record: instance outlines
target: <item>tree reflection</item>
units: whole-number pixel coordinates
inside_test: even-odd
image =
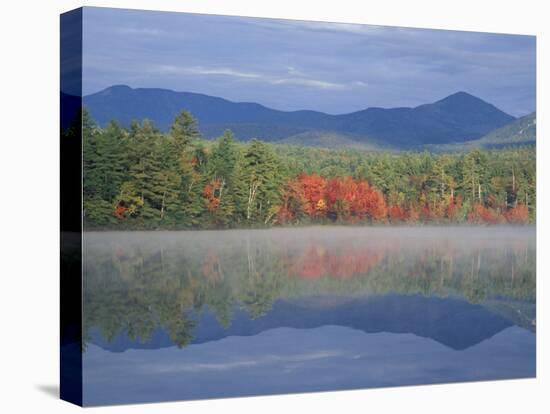
[[[122,332],[135,341],[148,342],[158,327],[163,328],[178,347],[184,347],[193,341],[193,333],[200,315],[207,310],[213,313],[223,327],[229,327],[236,309],[243,308],[253,320],[268,313],[276,300],[311,295],[382,295],[390,293],[444,297],[450,295],[462,297],[473,303],[504,298],[533,303],[535,299],[535,245],[528,239],[510,242],[490,243],[472,240],[467,243],[460,243],[449,240],[387,240],[353,237],[335,240],[329,237],[289,237],[283,240],[270,237],[268,232],[223,232],[177,233],[172,236],[127,235],[108,233],[87,234],[85,241],[84,315],[85,337],[92,327],[98,328],[102,336],[109,342]]]
[[[366,274],[379,263],[387,255],[387,247],[382,245],[376,246],[371,246],[361,249],[347,249],[344,251],[334,250],[326,247],[319,244],[315,245],[311,244],[303,250],[299,256],[293,256],[289,263],[288,274],[297,276],[306,279],[317,279],[326,277],[346,279],[357,275]]]

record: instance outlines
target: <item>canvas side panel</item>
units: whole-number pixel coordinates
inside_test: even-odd
[[[82,106],[82,9],[77,9],[60,15],[60,86],[60,232],[61,237],[60,268],[60,398],[82,406],[82,225],[82,128],[81,124]]]

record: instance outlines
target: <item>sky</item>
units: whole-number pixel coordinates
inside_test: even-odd
[[[90,94],[115,84],[123,84],[133,87],[151,87],[201,93],[240,102],[256,102],[275,109],[288,110],[311,109],[333,114],[346,113],[372,107],[410,107],[432,102],[459,91],[465,91],[481,98],[515,117],[535,111],[536,59],[536,38],[532,36],[403,28],[397,27],[176,13],[86,7],[84,11],[83,46],[83,93]]]

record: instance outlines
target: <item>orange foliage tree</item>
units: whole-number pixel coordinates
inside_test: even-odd
[[[476,224],[497,224],[503,222],[503,217],[496,211],[480,204],[475,204],[472,210],[468,215],[467,219],[469,223]]]
[[[302,218],[306,204],[306,200],[302,185],[299,180],[292,180],[287,185],[282,195],[282,202],[277,215],[278,223],[285,224]]]
[[[309,175],[303,174],[288,182],[282,194],[282,202],[277,213],[279,223],[297,222],[305,216],[314,219],[326,219],[352,222],[369,221],[399,223],[432,222],[446,219],[450,221],[461,220],[463,207],[461,194],[455,194],[439,201],[435,201],[422,192],[418,200],[405,203],[396,201],[388,207],[383,194],[364,180],[356,180],[349,176],[326,179],[318,175]],[[500,206],[496,207],[490,203],[475,203],[467,216],[467,221],[472,224],[498,224],[506,222],[520,224],[529,223],[529,211],[526,205],[520,204],[503,212]],[[216,209],[216,184],[212,183],[205,187],[204,194],[209,203],[209,209]]]
[[[382,194],[374,188],[369,185],[367,181],[358,181],[355,186],[354,196],[352,200],[351,206],[353,214],[359,218],[362,219],[366,217],[374,221],[382,221],[386,219],[387,213],[387,208],[386,203]]]
[[[388,212],[390,220],[393,223],[397,223],[406,221],[407,217],[407,213],[405,209],[402,207],[398,205],[393,205],[389,207]]]
[[[315,217],[322,216],[325,211],[323,206],[327,203],[324,199],[327,182],[324,178],[317,175],[307,175],[303,174],[298,177],[297,182],[299,189],[299,193],[303,195],[303,209],[305,213],[311,217]]]
[[[125,215],[128,209],[124,204],[125,203],[119,202],[121,203],[118,203],[115,209],[114,214],[118,219],[124,218]]]
[[[220,201],[221,180],[215,179],[206,184],[203,190],[203,195],[205,199],[207,208],[211,213],[216,211],[220,204],[221,199]]]
[[[517,206],[510,209],[504,213],[505,218],[509,223],[520,224],[524,224],[528,223],[529,219],[529,214],[527,206],[523,204],[518,204]]]
[[[462,207],[462,197],[459,193],[457,196],[449,196],[448,202],[445,214],[448,219],[452,221],[456,218],[457,214],[460,210]]]
[[[340,177],[327,180],[317,175],[308,175],[302,174],[295,180],[289,181],[283,194],[283,201],[278,213],[280,223],[293,220],[302,212],[312,218],[323,218],[340,219],[354,221],[368,219],[374,221],[382,221],[386,219],[387,213],[387,207],[383,195],[366,181],[355,180],[351,177]]]

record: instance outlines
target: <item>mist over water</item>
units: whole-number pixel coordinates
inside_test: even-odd
[[[458,244],[464,243],[469,244],[471,240],[489,241],[494,240],[499,240],[503,242],[516,240],[521,241],[534,242],[536,231],[535,226],[363,226],[311,226],[305,227],[257,229],[177,231],[141,231],[85,232],[85,241],[92,244],[106,242],[125,242],[131,244],[138,243],[144,245],[148,241],[156,243],[172,243],[188,239],[195,241],[206,241],[214,247],[227,242],[241,242],[246,239],[263,240],[269,240],[285,243],[291,240],[305,241],[310,240],[324,240],[332,241],[357,239],[373,241],[392,241],[404,238],[408,240],[437,242],[443,240],[451,240]]]
[[[89,232],[84,235],[85,400],[90,404],[197,398],[475,380],[528,377],[535,375],[536,290],[535,227],[317,227],[249,230],[157,232]],[[155,387],[147,387],[147,383],[163,384]],[[195,385],[209,383],[206,388]]]

